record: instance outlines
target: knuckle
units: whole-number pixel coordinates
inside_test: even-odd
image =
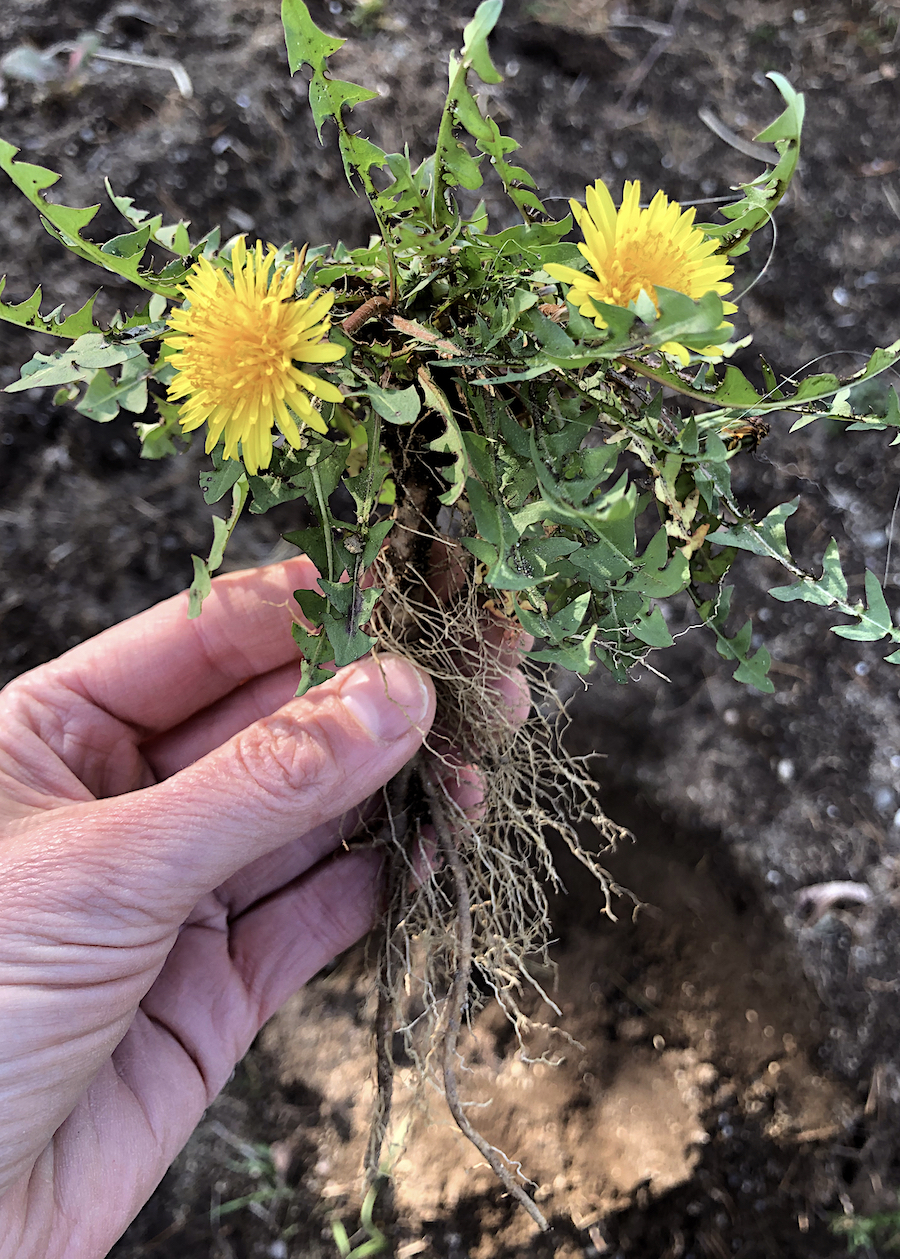
[[[261,794],[279,805],[289,801],[295,803],[300,792],[308,800],[325,801],[336,791],[339,777],[336,760],[324,731],[316,722],[302,726],[285,715],[277,714],[257,722],[237,736],[235,752],[240,772]]]

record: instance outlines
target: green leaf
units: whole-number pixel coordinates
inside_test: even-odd
[[[102,252],[118,258],[128,259],[136,255],[142,256],[149,242],[151,233],[150,226],[146,225],[134,232],[120,235],[112,238],[104,243],[101,247]]]
[[[484,159],[474,159],[466,148],[457,140],[453,139],[448,144],[444,152],[444,160],[448,183],[455,183],[469,190],[474,190],[480,187],[483,182],[478,162]]]
[[[0,301],[0,319],[24,327],[50,335],[75,339],[86,333],[103,333],[93,320],[93,307],[97,296],[96,292],[78,311],[65,318],[61,317],[62,306],[58,307],[46,316],[41,316],[39,310],[42,297],[42,290],[40,285],[31,296],[21,303],[12,306]],[[0,295],[5,290],[6,276],[0,278]]]
[[[377,640],[358,628],[350,632],[346,621],[326,615],[323,620],[323,627],[333,651],[335,665],[340,668],[352,663],[364,656],[377,644]],[[367,596],[372,591],[366,591]]]
[[[699,352],[711,344],[719,345],[728,339],[731,329],[724,321],[724,312],[721,298],[712,290],[696,301],[681,293],[657,286],[656,293],[659,309],[659,316],[651,302],[648,312],[648,318],[643,320],[647,328],[640,336],[647,346],[657,346],[673,340]],[[639,309],[639,317],[643,318]]]
[[[418,418],[421,408],[421,401],[415,386],[411,385],[405,389],[384,389],[372,382],[368,382],[365,389],[375,411],[385,419],[397,425],[410,425]]]
[[[118,257],[83,237],[81,232],[96,216],[99,205],[77,208],[50,202],[41,194],[60,180],[59,175],[51,170],[14,159],[18,149],[4,140],[0,140],[0,169],[4,170],[19,189],[40,211],[45,229],[75,254],[129,280],[150,291],[175,296],[178,280],[165,279],[139,266],[144,249],[124,257]]]
[[[677,549],[669,559],[668,552],[668,538],[665,529],[659,529],[639,559],[640,567],[630,580],[626,589],[657,598],[666,598],[686,588],[690,579],[690,561]]]
[[[452,456],[452,462],[440,468],[440,474],[450,487],[439,496],[439,501],[449,507],[457,502],[465,491],[466,480],[469,474],[469,462],[463,435],[452,413],[446,414],[442,413],[445,424],[444,432],[429,443],[429,449],[437,453],[446,454]],[[426,389],[426,401],[428,401],[428,394]]]
[[[361,569],[366,569],[374,561],[394,523],[392,519],[386,519],[369,527],[364,548],[360,560]]]
[[[607,327],[601,334],[618,346],[627,345],[632,340],[631,331],[637,319],[637,312],[600,302],[591,297],[591,303],[596,311],[603,319]],[[583,318],[567,297],[567,304],[569,311],[569,326],[574,329],[577,325],[573,320],[573,315]],[[589,327],[596,329],[596,325],[590,323]]]
[[[219,501],[234,485],[244,473],[243,465],[239,460],[222,458],[222,447],[217,447],[212,454],[214,470],[200,473],[199,482],[205,502],[210,505]]]
[[[139,354],[128,359],[121,369],[116,387],[118,404],[125,410],[134,414],[142,414],[147,410],[148,398],[147,381],[151,372],[149,360],[142,350]]]
[[[369,175],[370,168],[384,166],[387,155],[370,141],[349,131],[343,116],[343,109],[352,110],[357,104],[377,98],[378,93],[349,82],[326,77],[327,60],[347,41],[329,36],[314,24],[304,0],[283,0],[281,13],[290,70],[294,75],[305,63],[314,71],[309,86],[309,99],[319,139],[322,143],[322,125],[328,119],[333,119],[338,129],[340,150],[348,182],[352,182],[352,173],[357,172],[373,205],[380,199]]]
[[[173,251],[183,256],[190,253],[191,247],[186,231],[187,223],[181,221],[177,224],[167,228],[162,228],[162,216],[158,214],[151,217],[149,212],[135,207],[132,198],[115,194],[109,179],[105,177],[104,181],[107,193],[116,208],[134,228],[148,230],[149,237],[169,248],[173,237],[180,232],[179,243],[184,247]],[[110,248],[113,242],[108,242],[103,248],[108,252],[119,252]]]
[[[760,356],[760,368],[764,379],[766,392],[765,399],[776,399],[780,400],[784,395],[779,386],[774,372],[769,364],[764,357]]]
[[[732,527],[721,527],[709,535],[706,540],[748,551],[754,554],[792,563],[785,532],[785,521],[798,510],[799,496],[788,502],[779,505],[758,524],[741,523]]]
[[[736,681],[753,686],[758,690],[764,693],[774,693],[774,686],[771,680],[767,675],[771,665],[771,656],[765,646],[760,646],[754,655],[745,659],[740,662],[733,675]]]
[[[804,98],[794,90],[782,75],[772,72],[768,76],[779,90],[787,106],[784,112],[756,138],[762,141],[774,141],[779,152],[779,159],[773,171],[768,169],[750,184],[742,185],[746,197],[721,210],[722,215],[731,221],[727,224],[697,224],[704,233],[720,240],[718,253],[735,256],[747,251],[749,236],[767,223],[786,192],[797,167],[804,114]]]
[[[365,180],[372,167],[380,168],[385,165],[386,155],[382,149],[361,135],[349,133],[342,127],[339,137],[339,145],[346,174],[350,178],[350,169],[357,170]]]
[[[892,627],[891,617],[879,581],[871,571],[867,570],[865,576],[865,592],[868,607],[855,613],[859,618],[859,624],[855,626],[840,626],[832,627],[832,632],[843,638],[858,641],[876,641],[891,633]]]
[[[573,599],[551,618],[549,622],[553,637],[559,639],[572,636],[578,632],[589,609],[592,596],[590,591],[586,591]]]
[[[562,668],[580,674],[589,674],[593,669],[595,662],[592,650],[598,627],[592,626],[588,633],[575,643],[535,650],[527,653],[527,658],[539,662],[557,665]]]
[[[805,113],[805,103],[802,94],[797,93],[785,77],[779,73],[772,71],[765,76],[775,84],[785,101],[787,107],[777,119],[755,137],[757,142],[769,142],[786,141],[790,143],[798,142],[802,129]]]
[[[769,590],[769,594],[778,601],[787,602],[798,600],[822,606],[828,606],[836,602],[845,601],[847,597],[847,583],[842,571],[837,542],[833,539],[829,542],[823,557],[823,575],[817,581],[810,577],[802,577],[795,585],[776,587]]]
[[[297,547],[304,554],[310,558],[318,571],[325,574],[328,570],[328,555],[322,529],[318,527],[301,529],[284,534],[284,540]],[[311,619],[320,623],[317,617],[311,613],[307,612]]]
[[[89,383],[87,391],[75,409],[95,421],[103,423],[116,418],[120,406],[133,413],[142,414],[146,409],[148,399],[147,388],[147,377],[149,373],[149,361],[141,351],[140,357],[135,356],[124,363],[118,382],[114,382],[103,368],[96,371]]]
[[[474,378],[470,383],[483,388],[490,388],[499,384],[530,380],[549,373],[556,373],[559,369],[553,361],[543,356],[537,356],[531,368],[517,372],[512,372],[499,376]],[[467,365],[464,360],[460,365]]]
[[[217,516],[213,516],[214,539],[206,562],[195,555],[192,558],[194,569],[194,579],[189,594],[188,618],[193,619],[200,615],[204,599],[209,595],[211,588],[211,574],[219,568],[223,560],[225,548],[241,514],[247,497],[248,488],[246,478],[242,478],[232,487],[232,510],[227,520]]]
[[[494,84],[502,82],[502,77],[496,70],[491,61],[486,42],[488,36],[497,24],[503,7],[503,0],[482,0],[472,20],[465,26],[463,34],[463,54],[467,62],[485,83]]]
[[[214,538],[207,562],[209,572],[215,571],[221,564],[224,557],[224,553],[229,534],[228,522],[223,518],[213,515]]]
[[[325,120],[339,118],[342,108],[352,109],[358,104],[377,98],[378,93],[349,82],[319,76],[315,76],[309,84],[309,100],[320,143],[322,139],[322,126]]]
[[[293,485],[288,480],[273,474],[267,473],[248,477],[252,499],[250,507],[251,514],[264,514],[276,506],[302,498],[308,493],[306,487]]]
[[[725,407],[755,408],[762,400],[758,392],[742,372],[736,366],[728,365],[725,370],[724,379],[718,386],[713,395],[716,402]]]
[[[155,405],[161,416],[159,422],[135,422],[134,427],[141,443],[141,458],[155,460],[177,454],[178,450],[173,441],[173,435],[180,435],[180,426],[179,422],[180,408],[156,398]]]
[[[631,626],[631,631],[634,636],[651,647],[664,648],[674,645],[674,641],[669,631],[664,617],[659,606],[654,606],[651,612],[644,615]]]
[[[289,66],[292,76],[305,64],[309,64],[315,72],[322,73],[328,58],[345,44],[345,39],[329,37],[314,24],[306,4],[301,0],[282,0],[281,15],[286,44]]]
[[[194,619],[200,615],[203,601],[211,592],[211,577],[209,569],[205,561],[196,555],[191,555],[193,565],[194,575],[189,592],[188,619]]]
[[[294,591],[294,598],[306,618],[315,626],[321,625],[323,618],[327,611],[328,604],[326,598],[316,590],[304,589]]]
[[[687,421],[679,436],[679,444],[684,454],[690,456],[699,454],[699,441],[696,420],[692,415]]]

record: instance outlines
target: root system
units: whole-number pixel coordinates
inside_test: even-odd
[[[613,898],[622,893],[597,858],[627,834],[602,814],[586,762],[568,755],[559,741],[567,716],[547,671],[522,669],[521,630],[480,597],[477,570],[451,537],[435,535],[417,510],[417,545],[410,547],[400,520],[397,541],[382,554],[375,577],[384,590],[371,625],[382,648],[404,655],[431,674],[438,696],[438,718],[424,749],[385,790],[385,820],[377,839],[388,855],[388,901],[378,959],[377,1098],[366,1163],[369,1179],[379,1176],[381,1151],[390,1123],[397,1032],[420,1080],[442,1089],[456,1124],[480,1151],[510,1195],[519,1201],[543,1230],[548,1224],[525,1188],[516,1164],[486,1141],[473,1126],[457,1084],[459,1034],[479,1005],[493,997],[510,1021],[526,1059],[525,1033],[534,1026],[524,1010],[524,996],[536,993],[559,1013],[541,979],[550,965],[548,893],[563,887],[550,849],[555,837],[596,879],[603,911],[613,918]],[[414,554],[446,557],[442,572],[420,573],[411,564]],[[596,837],[589,850],[579,833],[587,824]]]

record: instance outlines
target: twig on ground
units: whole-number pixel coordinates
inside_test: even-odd
[[[682,18],[687,8],[688,0],[676,0],[671,17],[664,32],[654,43],[636,68],[629,77],[622,95],[618,103],[619,110],[625,112],[630,108],[638,91],[659,58],[666,50],[676,36]]]

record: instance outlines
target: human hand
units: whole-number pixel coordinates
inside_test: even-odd
[[[199,620],[187,621],[185,595],[170,599],[9,684],[0,700],[0,1259],[91,1259],[104,1255],[143,1204],[259,1029],[286,998],[370,926],[377,908],[379,856],[367,849],[333,855],[357,827],[364,804],[415,753],[435,714],[431,683],[409,664],[391,655],[359,661],[301,699],[293,699],[298,673],[289,629],[292,590],[316,580],[311,563],[301,560],[219,578]]]

